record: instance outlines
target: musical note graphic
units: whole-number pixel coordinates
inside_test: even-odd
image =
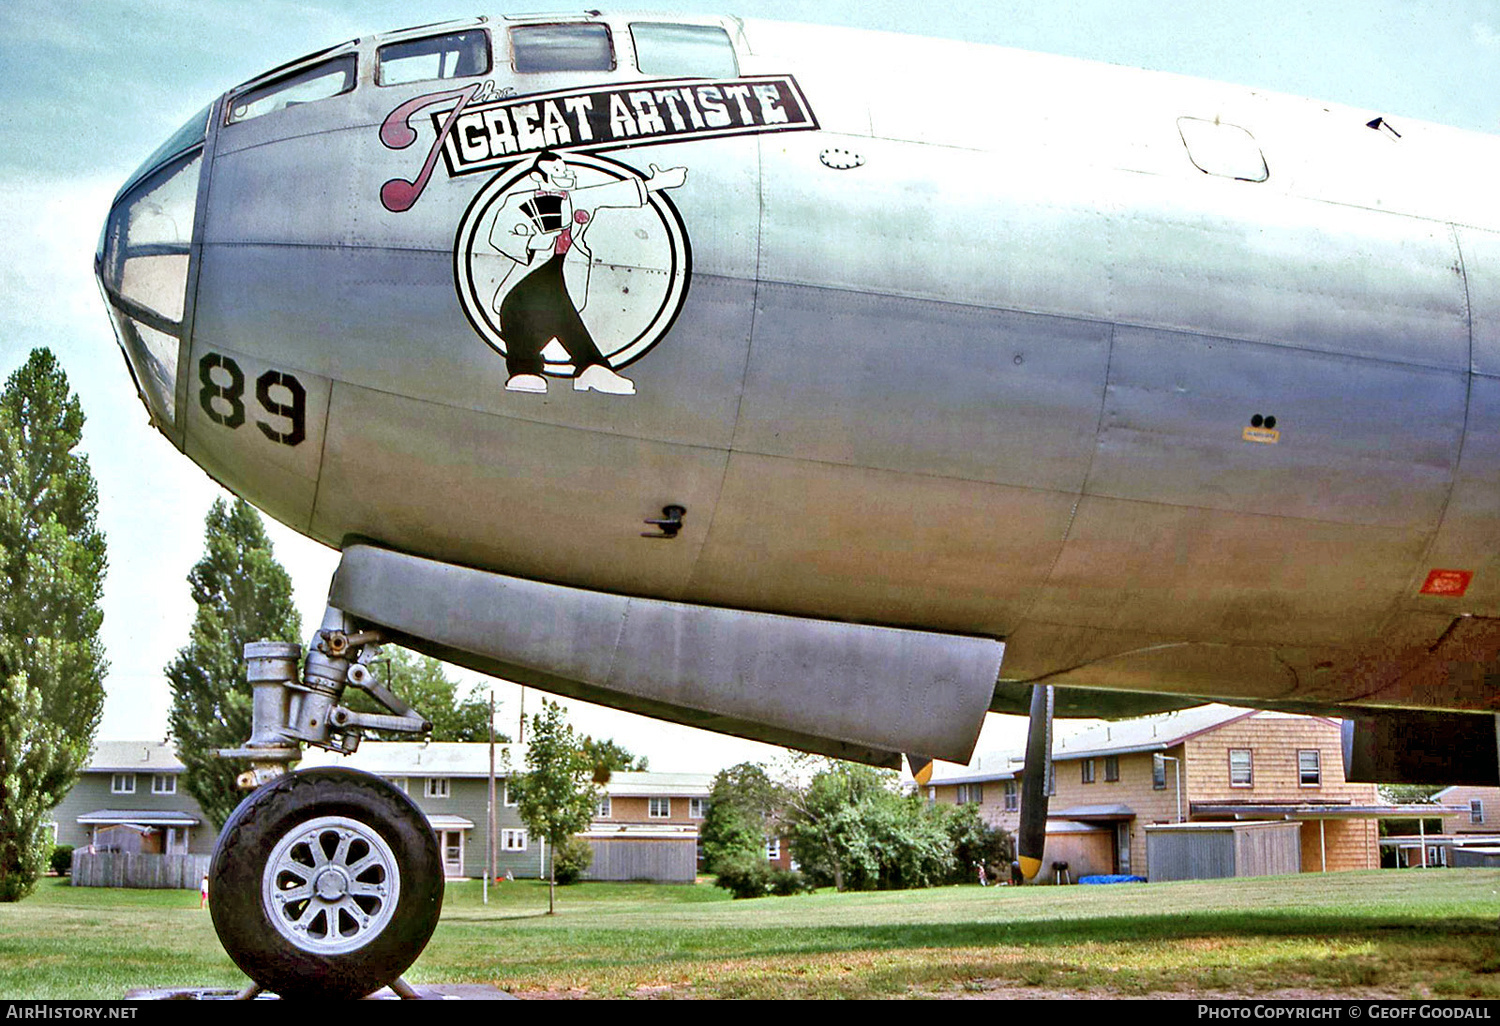
[[[393,178],[383,184],[380,191],[381,204],[391,212],[400,213],[410,209],[425,189],[436,163],[437,157],[458,118],[480,87],[480,82],[459,89],[417,97],[402,104],[388,114],[380,129],[380,141],[389,149],[405,149],[417,140],[418,134],[410,125],[410,118],[419,111],[435,104],[457,98],[457,102],[443,123],[415,180]]]

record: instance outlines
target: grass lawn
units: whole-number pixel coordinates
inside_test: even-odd
[[[1500,997],[1500,870],[1389,870],[1240,880],[1065,888],[947,888],[910,892],[810,895],[736,902],[710,885],[581,884],[559,890],[558,915],[546,916],[546,884],[524,880],[496,885],[484,906],[478,880],[449,885],[442,922],[427,950],[407,975],[413,983],[484,982],[528,996],[670,996],[783,998],[999,995],[1178,995],[1408,997]],[[223,953],[194,892],[75,889],[50,878],[25,902],[0,906],[0,998],[117,998],[131,987],[242,986],[245,980]]]

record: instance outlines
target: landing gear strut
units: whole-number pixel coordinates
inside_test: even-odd
[[[378,631],[362,630],[338,609],[329,608],[299,676],[300,646],[277,642],[251,642],[245,652],[253,695],[253,733],[242,748],[219,751],[222,757],[249,759],[252,767],[238,778],[242,787],[258,787],[231,815],[220,835],[210,866],[211,915],[225,951],[259,988],[288,997],[359,998],[390,984],[404,991],[399,978],[424,949],[440,917],[444,876],[437,840],[424,815],[405,793],[372,775],[335,767],[288,772],[304,742],[345,754],[356,751],[364,729],[427,732],[432,725],[375,680],[367,665],[382,637]],[[358,713],[341,703],[350,684],[370,694],[389,714]]]

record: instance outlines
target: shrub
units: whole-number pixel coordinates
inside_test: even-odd
[[[1013,839],[1007,830],[984,823],[979,817],[976,807],[971,804],[960,806],[934,806],[933,810],[939,815],[948,834],[955,857],[955,867],[947,882],[954,883],[973,883],[976,879],[976,864],[985,864],[991,880],[997,882],[1005,877],[1014,855]]]
[[[799,871],[776,868],[771,870],[769,886],[771,893],[778,896],[786,896],[802,893],[811,889],[807,880]]]
[[[561,885],[568,884],[577,881],[592,863],[593,849],[584,838],[575,835],[570,837],[555,849],[553,854],[556,882]]]
[[[72,855],[74,847],[70,845],[55,845],[50,856],[49,865],[50,870],[59,875],[68,875],[71,870]]]
[[[730,891],[735,898],[751,898],[767,896],[772,886],[772,868],[762,855],[747,854],[721,859],[715,885]]]

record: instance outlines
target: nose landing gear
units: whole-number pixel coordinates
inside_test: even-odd
[[[210,866],[210,908],[215,929],[228,955],[261,989],[287,997],[360,998],[388,985],[409,995],[400,977],[426,947],[441,913],[444,877],[437,838],[423,813],[406,794],[377,776],[337,767],[286,772],[305,742],[344,754],[356,751],[364,728],[425,733],[432,725],[375,680],[367,664],[380,632],[359,629],[339,610],[330,608],[298,678],[300,648],[293,643],[255,642],[246,645],[247,672],[254,692],[252,734],[243,748],[220,751],[222,757],[249,759],[252,768],[240,776],[241,786],[260,786],[235,809],[222,830]],[[348,685],[364,690],[385,708],[389,714],[358,713],[341,704]]]
[[[210,867],[210,908],[216,932],[230,957],[260,987],[286,997],[359,998],[395,981],[418,957],[434,931],[442,907],[443,877],[439,847],[425,817],[408,796],[376,776],[335,767],[289,773],[260,788],[238,807],[224,827]]]

